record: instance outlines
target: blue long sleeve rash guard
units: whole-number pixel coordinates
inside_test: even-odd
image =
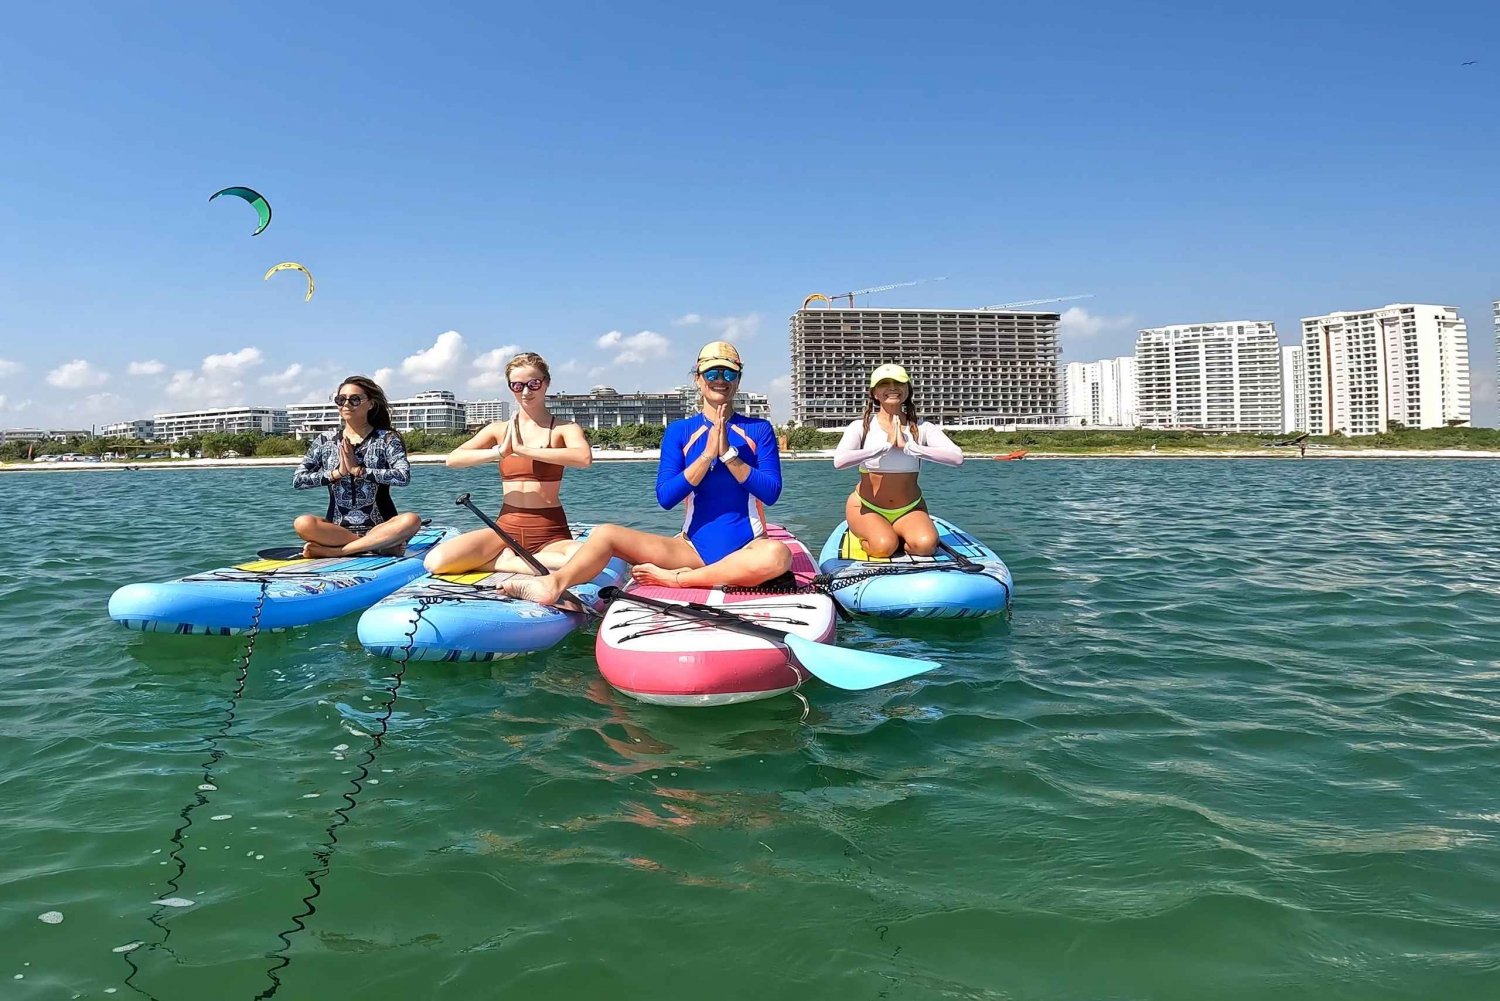
[[[658,503],[666,510],[685,502],[684,535],[708,566],[743,547],[766,530],[762,505],[773,505],[781,495],[782,479],[778,448],[773,426],[764,419],[735,414],[728,421],[727,441],[751,470],[744,483],[739,482],[724,464],[716,461],[696,488],[685,478],[685,468],[701,456],[710,436],[710,422],[699,414],[671,423],[664,434],[656,486]]]

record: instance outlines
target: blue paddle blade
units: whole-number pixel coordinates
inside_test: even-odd
[[[787,633],[782,639],[802,666],[825,683],[847,690],[860,690],[878,687],[939,668],[941,664],[935,661],[839,647]]]

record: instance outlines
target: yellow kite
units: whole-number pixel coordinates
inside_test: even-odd
[[[274,273],[284,270],[295,270],[300,271],[305,275],[307,283],[307,289],[305,301],[310,301],[313,296],[315,287],[313,276],[303,265],[295,262],[284,262],[271,267],[265,274],[263,280],[268,280]]]

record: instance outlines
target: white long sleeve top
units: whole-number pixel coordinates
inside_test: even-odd
[[[880,427],[879,418],[872,418],[868,433],[864,432],[863,419],[853,420],[844,433],[834,455],[834,465],[837,470],[859,465],[862,471],[889,473],[913,473],[918,471],[921,461],[930,461],[949,466],[959,466],[963,461],[963,452],[936,425],[923,421],[918,421],[916,438],[912,436],[907,425],[902,424],[899,430],[900,446],[893,445],[886,431]]]

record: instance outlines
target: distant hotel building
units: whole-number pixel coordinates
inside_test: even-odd
[[[465,428],[464,404],[457,402],[455,394],[446,390],[434,390],[419,393],[410,398],[390,401],[389,407],[392,424],[396,430],[404,432],[418,430],[442,434],[462,432]],[[292,404],[287,407],[290,434],[304,439],[335,430],[339,424],[338,408],[331,402],[306,404]]]
[[[1133,355],[1089,363],[1074,362],[1066,364],[1065,383],[1066,412],[1069,419],[1081,419],[1090,426],[1132,427],[1136,425],[1136,364]]]
[[[511,401],[498,400],[468,401],[463,404],[465,426],[467,430],[478,430],[493,422],[503,422],[509,420],[511,415]]]
[[[190,435],[214,433],[264,433],[272,436],[289,433],[288,415],[286,409],[245,406],[237,406],[158,414],[154,416],[156,438],[161,441],[171,442]]]
[[[574,420],[587,430],[628,425],[649,425],[664,426],[698,411],[696,388],[680,387],[673,392],[621,394],[611,387],[600,384],[585,394],[555,394],[547,397],[547,408],[559,421]],[[741,392],[735,398],[736,410],[748,416],[770,417],[769,399],[766,394]]]
[[[844,426],[863,412],[870,370],[888,361],[904,365],[912,375],[918,412],[937,423],[991,426],[1031,422],[1056,422],[1064,410],[1057,362],[1059,313],[1021,311],[827,308],[798,310],[790,319],[792,401],[792,420],[801,425],[828,428]]]
[[[87,438],[92,437],[92,432],[87,430],[49,429],[26,428],[0,429],[0,443],[13,442],[36,442],[50,440],[67,440],[73,438]]]
[[[1189,427],[1206,430],[1274,434],[1282,430],[1283,418],[1280,352],[1273,323],[1265,321],[1232,321],[1218,323],[1178,325],[1140,330],[1136,348],[1138,421],[1144,427]]]
[[[111,438],[130,438],[138,440],[155,440],[155,420],[132,420],[102,425],[97,433],[102,437]]]
[[[1384,432],[1393,420],[1408,428],[1430,428],[1470,423],[1469,365],[1466,326],[1453,307],[1424,304],[1394,304],[1376,309],[1334,313],[1302,319],[1303,346],[1307,391],[1307,430],[1314,434],[1364,435]]]
[[[1298,432],[1307,430],[1307,410],[1306,371],[1303,348],[1299,346],[1282,346],[1281,351],[1281,377],[1283,408],[1283,432]]]

